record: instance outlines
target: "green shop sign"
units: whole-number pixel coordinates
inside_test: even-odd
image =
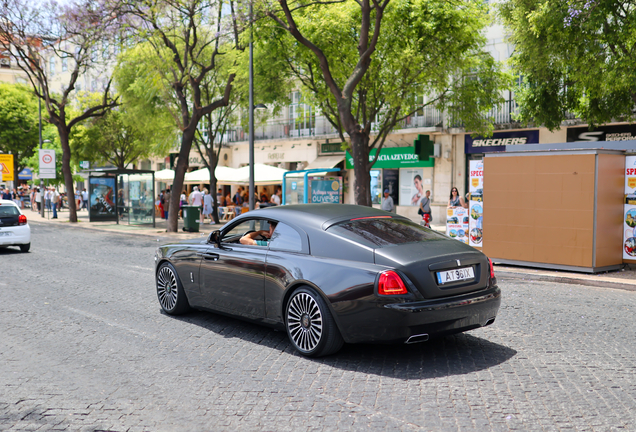
[[[427,161],[420,161],[418,155],[414,153],[414,147],[395,147],[391,148],[382,148],[379,156],[372,168],[396,168],[419,167],[434,167],[434,159],[431,158]],[[346,169],[353,169],[353,157],[347,150],[346,155]],[[374,148],[370,153],[369,158],[369,163],[374,159],[376,152]]]

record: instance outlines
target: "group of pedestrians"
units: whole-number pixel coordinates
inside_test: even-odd
[[[88,193],[84,187],[81,191],[78,189],[75,190],[75,200],[77,205],[77,209],[80,210],[84,209],[88,210]]]
[[[62,208],[62,196],[53,185],[44,188],[44,194],[39,187],[34,187],[30,194],[31,207],[33,211],[41,212],[43,204],[46,210],[52,211],[52,218],[54,219],[58,218],[58,210]]]
[[[183,216],[180,209],[184,206],[188,205],[200,207],[202,223],[207,219],[213,222],[214,197],[205,187],[201,191],[198,186],[194,186],[192,192],[188,195],[185,190],[180,194],[179,201],[180,212],[179,217]],[[237,208],[249,208],[249,193],[240,185],[234,195],[230,194],[224,195],[222,188],[219,188],[216,194],[216,198],[220,217],[224,217],[224,212],[240,213]],[[260,195],[255,192],[255,207],[260,208],[277,205],[281,205],[281,191],[279,186],[275,193],[269,196],[265,188],[262,189]],[[155,204],[158,212],[163,219],[168,219],[171,190],[168,188],[158,194]]]

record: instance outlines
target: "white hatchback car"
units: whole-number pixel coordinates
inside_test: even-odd
[[[0,247],[11,246],[19,246],[22,252],[28,252],[30,248],[31,233],[29,224],[27,222],[27,218],[22,213],[18,206],[13,201],[5,200],[0,200]]]

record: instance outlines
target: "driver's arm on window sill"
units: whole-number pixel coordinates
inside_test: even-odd
[[[240,239],[240,243],[244,245],[257,245],[257,243],[255,239],[256,237],[261,236],[265,238],[269,238],[269,231],[263,230],[259,231],[257,231],[251,232],[245,235]]]

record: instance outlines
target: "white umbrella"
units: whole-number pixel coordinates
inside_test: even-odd
[[[257,164],[254,165],[254,179],[255,185],[264,185],[281,184],[283,180],[283,175],[287,170],[263,164]],[[249,165],[241,168],[237,169],[237,174],[239,174],[239,183],[249,183]]]
[[[237,169],[223,166],[217,166],[215,170],[215,175],[217,179],[217,183],[226,184],[237,182]],[[207,168],[203,168],[186,174],[183,182],[192,184],[209,183],[210,181],[209,171]]]
[[[169,169],[166,169],[155,172],[155,180],[160,181],[173,181],[175,173],[174,170]]]

